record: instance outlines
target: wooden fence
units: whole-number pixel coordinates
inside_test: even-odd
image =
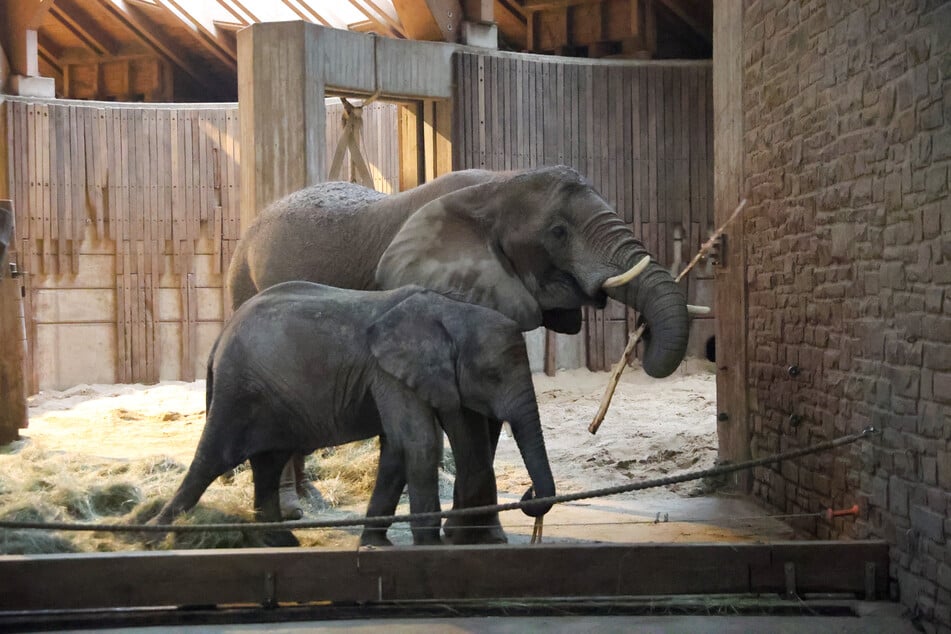
[[[711,65],[707,63],[655,62],[625,63],[518,55],[465,53],[455,55],[456,97],[454,101],[453,163],[455,168],[514,169],[556,164],[571,165],[583,173],[625,219],[660,262],[670,265],[688,261],[713,226]],[[612,300],[604,310],[588,310],[583,337],[558,337],[554,343],[562,365],[607,369],[620,355],[635,322],[635,314]],[[712,274],[707,270],[705,275],[690,277],[688,291],[692,298],[709,296]],[[693,339],[701,340],[705,332],[712,334],[712,319],[706,325],[694,323]],[[695,352],[703,341],[695,341],[691,346]],[[684,238],[675,243],[676,228]],[[682,252],[674,253],[676,243]]]
[[[152,382],[163,379],[190,380],[204,376],[205,357],[227,314],[221,284],[239,234],[239,160],[237,107],[233,103],[203,106],[110,104],[56,100],[39,102],[9,97],[2,106],[7,127],[10,189],[16,211],[17,247],[15,257],[24,277],[24,307],[28,345],[26,371],[29,392],[83,383]],[[396,149],[396,105],[374,104],[365,111],[365,144],[378,189],[393,192],[398,182],[398,153]],[[332,154],[340,129],[340,104],[328,103],[328,154]]]

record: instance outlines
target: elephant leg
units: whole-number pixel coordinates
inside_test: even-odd
[[[385,434],[380,436],[380,454],[378,470],[376,480],[367,511],[367,517],[386,516],[394,514],[406,483],[405,472],[403,466],[403,457],[398,447],[388,441]],[[386,536],[390,523],[379,523],[365,526],[360,539],[360,546],[393,546],[392,542]]]
[[[151,523],[162,525],[169,524],[179,515],[189,510],[195,506],[203,493],[219,474],[226,472],[227,468],[219,470],[206,468],[203,462],[193,461],[183,481],[172,498],[161,510]]]
[[[440,510],[438,491],[438,467],[441,454],[442,433],[432,409],[412,391],[395,381],[385,381],[373,387],[373,394],[380,414],[383,431],[388,444],[386,469],[391,473],[393,469],[390,452],[401,455],[410,500],[411,513],[421,513]],[[414,544],[441,544],[440,531],[440,522],[438,518],[416,520],[411,523]],[[392,489],[381,496],[380,503],[393,501]]]
[[[472,411],[465,410],[462,414],[461,421],[453,422],[444,421],[444,426],[452,448],[456,470],[454,489],[454,509],[497,504],[496,480],[493,465],[501,424]],[[446,537],[453,544],[507,543],[507,538],[501,526],[497,512],[477,515],[447,518],[443,528]]]
[[[433,442],[427,445],[404,448],[404,459],[406,463],[406,476],[410,502],[411,513],[426,513],[440,510],[438,487],[438,448]],[[410,524],[415,545],[432,545],[441,544],[440,529],[441,520],[437,517],[430,519],[415,520]],[[441,442],[442,433],[434,433],[435,437]]]
[[[298,493],[298,480],[296,467],[295,463],[297,456],[296,453],[284,466],[281,473],[279,489],[280,517],[284,520],[297,520],[303,518],[303,509],[301,505]]]
[[[250,459],[254,484],[254,500],[255,520],[262,522],[281,522],[280,493],[280,487],[282,472],[287,465],[292,453],[288,451],[270,451],[253,455]],[[265,534],[264,539],[269,546],[296,546],[300,544],[288,529],[287,531],[273,531]]]

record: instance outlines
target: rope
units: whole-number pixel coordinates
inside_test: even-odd
[[[756,467],[830,450],[881,432],[870,426],[859,432],[806,447],[757,459],[725,465],[678,475],[569,494],[565,494],[525,501],[424,513],[314,521],[274,522],[258,522],[242,524],[221,523],[198,525],[154,525],[132,524],[86,524],[59,522],[25,522],[0,520],[0,529],[31,529],[77,531],[176,533],[199,532],[290,530],[351,527],[372,524],[380,525],[417,520],[469,516],[528,508],[537,505],[563,503],[671,485],[689,481],[729,474]]]

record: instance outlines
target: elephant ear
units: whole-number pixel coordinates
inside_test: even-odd
[[[370,350],[384,372],[398,379],[437,409],[458,409],[460,405],[455,369],[456,349],[452,339],[443,324],[436,309],[440,300],[448,301],[434,293],[420,292],[407,298],[385,313],[368,328],[368,337]]]
[[[444,195],[424,205],[406,221],[381,258],[376,271],[376,281],[382,288],[391,289],[410,284],[416,284],[461,301],[482,305],[500,312],[518,323],[522,330],[531,330],[542,324],[542,314],[539,305],[517,274],[493,234],[496,219],[502,211],[497,182],[470,186]]]

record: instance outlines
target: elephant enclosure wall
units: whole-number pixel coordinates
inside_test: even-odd
[[[203,377],[206,355],[228,312],[223,295],[223,277],[239,235],[239,144],[237,105],[137,105],[55,100],[37,101],[8,98],[0,106],[8,141],[8,181],[16,212],[16,262],[20,268],[27,339],[26,379],[29,392],[84,383],[145,382]],[[380,102],[365,108],[364,144],[376,188],[384,192],[398,189],[397,106]],[[342,106],[335,99],[326,104],[328,166],[340,134]]]
[[[709,62],[610,62],[513,54],[460,52],[454,56],[455,79],[453,164],[455,169],[478,168],[505,170],[559,164],[575,167],[593,183],[661,263],[678,269],[687,263],[713,229],[712,67]],[[584,366],[597,370],[608,369],[621,355],[637,316],[623,305],[612,300],[604,310],[587,309],[582,337],[555,337],[555,362],[562,367]],[[708,264],[698,267],[685,283],[692,303],[712,304],[713,271]],[[707,339],[713,336],[713,318],[698,320],[693,324],[689,354],[702,357]]]
[[[797,448],[875,425],[883,435],[845,451],[809,456],[756,470],[752,493],[783,513],[807,513],[859,504],[861,516],[853,522],[813,516],[795,522],[799,528],[820,538],[885,538],[891,545],[891,577],[902,602],[931,632],[951,629],[951,235],[951,2],[837,2],[830,0],[810,4],[750,2],[720,23],[735,27],[740,102],[740,190],[750,201],[745,218],[748,370],[744,379],[749,410],[750,446],[754,456]],[[720,410],[735,411],[739,404],[721,397]]]

